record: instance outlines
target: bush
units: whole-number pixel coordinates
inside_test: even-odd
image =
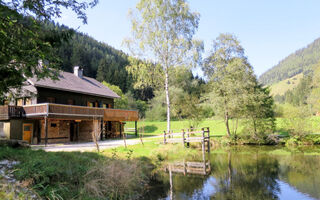
[[[138,199],[142,197],[150,179],[153,166],[145,160],[120,160],[112,159],[110,160],[98,161],[86,174],[84,178],[85,182],[85,192],[94,198],[109,199]]]
[[[297,145],[319,145],[320,143],[320,135],[312,134],[308,134],[310,135],[298,136],[293,136],[289,138],[286,142],[287,147],[288,146]]]
[[[302,137],[312,132],[312,122],[309,117],[310,117],[310,113],[307,107],[306,106],[300,107],[296,107],[289,105],[287,105],[285,110],[284,111],[284,117],[285,117],[284,121],[286,125],[286,127],[285,127],[290,135],[291,136],[298,136],[298,138]]]

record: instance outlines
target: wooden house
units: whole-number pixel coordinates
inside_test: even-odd
[[[58,80],[52,80],[48,78],[39,80],[36,78],[29,79],[20,91],[16,91],[15,98],[6,100],[3,106],[0,106],[0,137],[4,137],[10,139],[25,140],[32,144],[47,143],[82,141],[92,141],[92,132],[101,133],[100,139],[120,136],[123,131],[123,122],[128,121],[138,121],[138,112],[130,110],[114,109],[114,99],[120,97],[107,87],[96,80],[95,79],[83,76],[83,70],[76,66],[73,73],[61,72]]]

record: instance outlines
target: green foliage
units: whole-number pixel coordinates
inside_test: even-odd
[[[72,30],[55,30],[51,28],[45,28],[45,22],[55,17],[60,17],[61,12],[61,8],[70,8],[86,23],[86,16],[84,12],[89,6],[94,6],[98,1],[88,2],[84,2],[61,0],[56,1],[22,0],[12,0],[10,1],[0,1],[0,39],[1,43],[0,60],[0,96],[4,95],[12,88],[17,88],[21,86],[25,79],[36,76],[40,79],[46,77],[57,78],[57,72],[60,67],[59,60],[56,55],[56,50],[62,43],[70,38]]]
[[[290,55],[281,61],[275,66],[263,74],[259,77],[259,81],[265,85],[270,85],[294,76],[301,73],[308,74],[315,64],[317,64],[320,60],[320,56],[318,52],[320,51],[320,39],[316,39],[315,41],[310,44],[306,47],[301,49]]]
[[[119,87],[120,86],[112,85],[104,81],[101,83],[104,84],[106,86],[118,95],[120,96],[120,98],[116,98],[114,101],[114,108],[123,109],[129,108],[128,107],[128,99],[126,95],[124,95],[122,91]]]
[[[85,183],[84,188],[87,193],[90,194],[91,198],[108,199],[140,199],[143,195],[147,189],[150,179],[153,168],[154,168],[147,159],[142,159],[138,160],[113,160],[111,161],[107,160],[96,162],[95,165],[84,175]],[[128,152],[132,152],[132,150]]]
[[[56,73],[59,68],[58,65],[59,61],[56,57],[54,49],[59,46],[63,40],[65,40],[70,37],[71,32],[69,31],[61,32],[43,28],[43,24],[31,17],[24,17],[15,11],[10,9],[6,6],[0,5],[0,39],[1,43],[0,60],[0,96],[4,95],[12,88],[16,88],[21,86],[25,78],[33,77],[35,75],[39,78],[50,77],[57,78]]]
[[[286,125],[286,128],[291,136],[297,136],[299,137],[304,136],[312,132],[313,128],[313,124],[311,120],[310,119],[310,111],[307,106],[302,107],[298,107],[290,105],[285,106],[284,115]]]
[[[83,23],[87,23],[87,17],[84,11],[89,7],[94,7],[98,2],[98,0],[84,1],[78,1],[60,0],[56,0],[53,2],[50,0],[10,0],[3,2],[2,0],[0,3],[5,5],[19,12],[24,14],[28,13],[32,13],[36,16],[41,19],[51,20],[51,19],[56,17],[60,17],[62,12],[61,9],[65,9],[71,8],[72,11],[76,14],[79,19],[82,19]]]
[[[142,118],[140,119],[145,118],[146,112],[148,108],[147,103],[147,102],[137,99],[139,100],[137,100],[134,98],[131,92],[128,92],[126,95],[126,96],[128,100],[128,109],[132,109],[140,111],[139,112],[139,117]]]
[[[235,36],[228,34],[222,34],[213,42],[213,49],[211,55],[205,59],[205,63],[203,69],[206,75],[210,80],[210,89],[207,98],[210,103],[214,105],[217,114],[224,119],[228,136],[230,136],[237,133],[238,123],[238,119],[245,118],[248,122],[248,124],[245,131],[250,133],[256,137],[259,135],[272,133],[275,127],[274,123],[273,100],[269,93],[268,88],[262,88],[262,86],[258,84],[252,68],[244,55],[244,50]],[[236,122],[232,132],[229,123],[229,119],[234,119]]]
[[[311,90],[312,76],[304,76],[300,81],[298,85],[293,89],[286,92],[284,96],[285,98],[285,102],[289,103],[295,106],[302,106],[307,104],[307,100],[311,92]]]
[[[154,89],[155,90],[159,90],[164,87],[163,86],[164,81],[163,70],[161,66],[161,65],[152,62],[139,60],[132,57],[129,57],[129,64],[130,65],[126,66],[126,69],[133,79],[133,88],[136,89],[144,89],[149,87]]]
[[[244,116],[247,120],[246,127],[243,131],[252,135],[256,138],[264,139],[268,135],[273,133],[275,129],[274,103],[273,99],[270,95],[268,88],[264,88],[260,85],[256,85],[248,94],[246,100],[244,112]]]
[[[202,42],[193,40],[193,37],[198,27],[199,21],[199,14],[191,12],[187,3],[183,0],[164,1],[158,0],[140,0],[136,7],[135,13],[131,12],[132,32],[132,38],[125,41],[132,53],[136,55],[142,56],[145,58],[154,59],[157,64],[150,64],[142,66],[141,65],[133,64],[129,69],[133,75],[137,81],[137,86],[144,86],[143,82],[150,82],[149,85],[152,85],[153,81],[148,79],[146,81],[138,77],[140,77],[150,70],[157,73],[161,70],[154,70],[151,68],[159,68],[158,64],[161,65],[163,74],[157,77],[163,78],[165,89],[167,108],[167,130],[170,130],[170,101],[169,88],[171,87],[169,79],[169,70],[178,66],[195,66],[201,57],[199,53],[203,48]],[[140,71],[130,70],[132,68],[138,68],[142,70]],[[140,73],[142,75],[135,75]]]
[[[92,165],[92,161],[99,159],[98,154],[94,153],[53,153],[41,151],[34,151],[30,149],[13,149],[6,147],[0,147],[0,160],[4,159],[17,160],[22,163],[17,166],[14,174],[18,180],[32,180],[34,190],[37,191],[40,196],[50,199],[54,199],[54,195],[58,194],[65,199],[70,199],[80,194],[79,188],[83,187],[82,177],[90,167]]]
[[[104,199],[108,197],[111,199],[136,199],[145,193],[147,190],[153,166],[150,160],[145,158],[131,158],[134,153],[133,150],[130,151],[130,159],[126,160],[121,159],[117,156],[110,158],[101,154],[88,152],[84,153],[76,152],[45,152],[41,150],[36,151],[25,148],[15,149],[7,147],[0,147],[0,160],[6,159],[19,161],[21,163],[17,165],[16,164],[14,174],[18,180],[30,180],[30,187],[44,199]],[[2,195],[0,186],[0,197]],[[124,154],[128,157],[128,153]],[[102,198],[101,194],[105,195]]]

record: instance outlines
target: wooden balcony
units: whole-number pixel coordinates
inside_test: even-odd
[[[138,116],[138,111],[117,109],[94,108],[82,106],[64,105],[47,103],[45,104],[41,104],[29,105],[21,107],[15,106],[0,106],[0,120],[8,120],[15,117],[36,118],[41,118],[45,117],[58,119],[91,120],[96,119],[94,120],[115,121],[138,121],[139,117]]]
[[[17,106],[12,106],[7,105],[3,106],[0,106],[0,120],[8,120],[12,118],[19,118],[23,116],[23,107]]]

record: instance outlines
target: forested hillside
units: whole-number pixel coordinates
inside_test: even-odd
[[[100,81],[105,81],[111,84],[119,86],[123,92],[127,92],[131,86],[132,81],[125,68],[128,64],[128,56],[123,52],[112,47],[105,43],[99,42],[91,37],[82,33],[78,32],[74,32],[73,36],[68,42],[64,42],[58,50],[57,55],[61,59],[62,63],[61,69],[65,71],[72,72],[74,66],[78,65],[84,68],[84,75],[95,78]],[[68,29],[68,27],[58,25],[50,24],[47,26],[53,26],[57,29],[63,30],[64,29]]]
[[[279,64],[267,71],[258,78],[260,82],[265,85],[270,85],[294,76],[300,73],[307,74],[312,68],[316,64],[320,61],[320,37],[306,47],[301,49],[290,55],[281,61],[280,60]]]

